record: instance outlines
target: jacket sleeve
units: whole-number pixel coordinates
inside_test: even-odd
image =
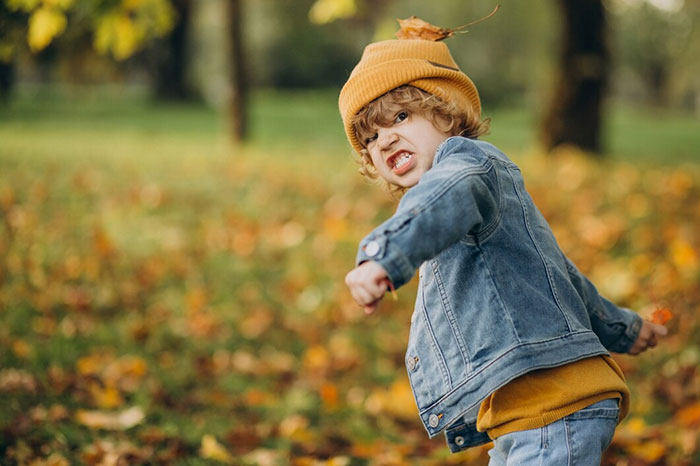
[[[468,142],[453,144],[439,152],[440,157],[432,168],[424,173],[418,184],[406,192],[393,216],[380,225],[361,241],[356,261],[357,265],[368,260],[376,261],[386,270],[393,285],[397,288],[408,282],[422,262],[432,258],[470,233],[475,233],[492,222],[497,216],[499,206],[497,177],[492,161],[487,157],[472,143]]]
[[[636,340],[641,328],[642,320],[638,314],[628,309],[619,307],[599,294],[592,282],[580,272],[570,259],[565,258],[568,272],[574,286],[585,304],[591,321],[592,329],[606,348],[611,351],[621,353],[627,353]]]

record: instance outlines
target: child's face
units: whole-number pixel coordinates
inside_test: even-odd
[[[451,135],[438,130],[432,122],[419,113],[410,113],[405,110],[401,110],[394,116],[393,123],[387,127],[375,127],[376,134],[366,140],[366,146],[374,166],[381,177],[388,182],[405,188],[409,188],[417,184],[422,174],[431,168],[437,147]]]

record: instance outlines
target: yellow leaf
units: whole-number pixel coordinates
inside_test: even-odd
[[[671,245],[671,256],[674,263],[680,270],[695,269],[698,265],[698,257],[694,248],[686,242],[681,240],[675,240]]]
[[[142,28],[134,23],[134,22],[128,15],[119,13],[111,13],[99,18],[95,33],[95,48],[101,53],[105,54],[111,52],[114,57],[119,60],[125,59],[132,55],[141,45],[145,34]]]
[[[32,348],[26,341],[21,339],[17,339],[12,342],[12,350],[15,355],[20,358],[24,359],[30,356],[32,352]]]
[[[299,443],[306,443],[312,441],[312,433],[309,429],[309,420],[304,416],[293,414],[282,420],[279,425],[279,432],[282,437],[287,438]]]
[[[628,421],[626,426],[630,433],[631,433],[637,436],[641,436],[645,433],[648,426],[643,419],[639,417],[636,417]]]
[[[93,353],[93,354],[79,358],[76,364],[77,372],[82,375],[98,374],[108,362],[111,361],[112,357],[101,353]]]
[[[316,24],[325,24],[334,21],[334,20],[352,17],[357,12],[357,6],[355,0],[317,0],[309,11],[309,19]]]
[[[199,453],[202,458],[206,459],[210,459],[226,463],[231,463],[233,459],[230,453],[220,444],[218,442],[214,436],[210,435],[203,436]]]
[[[651,440],[633,444],[628,447],[628,451],[634,456],[650,463],[655,463],[665,455],[667,448],[664,444],[656,440]]]
[[[103,387],[98,384],[93,384],[90,388],[90,392],[97,407],[107,409],[119,407],[124,403],[124,399],[119,391],[114,387]]]
[[[64,14],[56,9],[44,6],[33,12],[29,20],[28,41],[30,47],[33,52],[37,52],[42,50],[51,43],[54,37],[62,33],[66,26],[66,18]]]
[[[320,345],[315,345],[309,348],[308,348],[303,357],[303,366],[309,370],[322,370],[328,367],[330,363],[330,354],[324,346]]]

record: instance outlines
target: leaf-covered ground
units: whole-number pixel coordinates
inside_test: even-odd
[[[59,114],[42,126],[25,122],[0,129],[0,365],[0,463],[41,465],[194,464],[326,465],[486,464],[486,447],[450,456],[442,438],[428,440],[419,422],[402,365],[416,281],[399,290],[399,301],[387,300],[378,314],[367,318],[350,299],[342,279],[352,264],[358,239],[392,212],[393,199],[358,176],[346,150],[332,153],[312,145],[253,145],[233,152],[212,137],[149,129],[117,132],[91,124],[67,126]],[[658,348],[639,357],[616,357],[628,377],[633,395],[631,414],[618,428],[605,465],[687,465],[700,464],[700,325],[698,315],[700,264],[700,166],[596,162],[569,151],[555,157],[515,154],[535,200],[551,224],[563,249],[608,297],[647,316],[657,307],[671,308],[670,335]]]

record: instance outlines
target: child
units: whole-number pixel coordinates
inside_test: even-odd
[[[519,168],[493,145],[476,140],[488,127],[481,119],[479,95],[473,83],[457,66],[444,43],[425,40],[389,40],[368,45],[340,94],[339,105],[348,139],[361,158],[363,174],[383,179],[393,188],[405,192],[394,215],[361,240],[355,268],[347,274],[346,282],[354,299],[369,313],[375,311],[388,288],[405,285],[418,267],[420,280],[405,361],[421,420],[431,438],[444,430],[450,450],[455,452],[494,440],[490,464],[599,464],[617,423],[629,410],[629,392],[623,375],[607,351],[636,354],[654,345],[667,330],[607,301],[561,252],[548,225],[526,191]]]

